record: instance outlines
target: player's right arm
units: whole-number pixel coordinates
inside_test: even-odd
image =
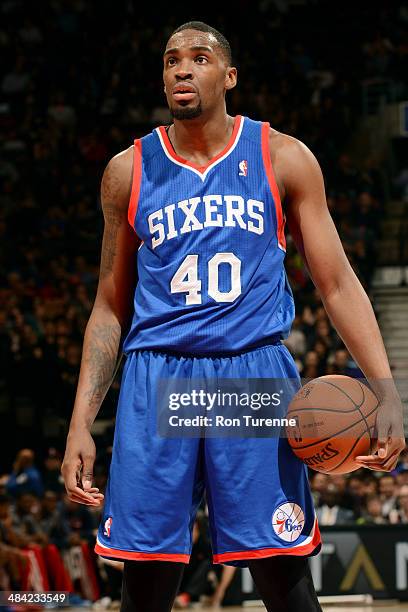
[[[98,288],[93,308],[86,329],[83,345],[81,366],[75,402],[69,429],[64,460],[61,470],[69,498],[75,502],[98,506],[104,497],[92,486],[93,468],[96,451],[90,430],[113,378],[118,358],[121,337],[127,326],[132,312],[133,296],[136,274],[135,257],[140,242],[128,222],[127,215],[132,183],[133,146],[113,158],[106,167],[101,184],[101,200],[104,218],[104,224]]]

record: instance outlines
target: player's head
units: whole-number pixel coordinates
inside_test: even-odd
[[[221,105],[225,106],[225,92],[235,86],[237,73],[236,68],[232,67],[231,48],[225,37],[215,29],[205,23],[197,21],[192,21],[182,25],[175,30],[168,40],[164,54],[164,66],[163,75],[165,92],[172,117],[180,120],[195,119],[204,113],[209,114]]]

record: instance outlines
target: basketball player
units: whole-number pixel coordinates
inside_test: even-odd
[[[102,179],[101,195],[105,221],[98,292],[85,335],[77,395],[70,426],[62,471],[70,500],[98,507],[104,497],[91,483],[96,448],[89,431],[114,374],[122,335],[127,332],[123,347],[127,357],[123,373],[109,483],[95,551],[102,556],[124,561],[122,611],[161,612],[171,610],[185,563],[189,560],[193,520],[205,486],[209,509],[214,562],[248,566],[268,611],[320,611],[306,559],[320,550],[320,537],[308,484],[306,466],[294,456],[284,438],[192,438],[166,439],[155,434],[157,380],[171,378],[298,378],[296,367],[281,339],[288,335],[294,314],[293,298],[284,270],[285,242],[284,217],[322,298],[329,317],[367,379],[392,379],[381,336],[369,300],[348,262],[327,209],[322,176],[316,159],[302,143],[263,124],[241,116],[231,117],[226,113],[225,94],[237,84],[237,70],[232,66],[230,45],[218,31],[198,21],[180,26],[169,39],[164,55],[164,89],[174,122],[169,127],[159,127],[110,161]],[[404,445],[401,405],[394,387],[383,387],[377,423],[379,436],[377,453],[360,458],[361,464],[371,469],[392,470]],[[289,507],[293,513],[291,537],[276,528],[272,518]],[[139,280],[135,290],[136,256]]]

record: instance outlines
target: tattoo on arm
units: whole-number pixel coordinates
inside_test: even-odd
[[[117,207],[113,204],[108,203],[103,205],[104,210],[105,226],[102,244],[102,249],[100,269],[100,275],[102,279],[109,274],[113,269],[114,260],[116,255],[118,234],[122,219],[122,215],[118,212]]]
[[[121,328],[119,324],[114,325],[97,325],[92,329],[89,344],[86,350],[85,360],[89,369],[89,387],[85,394],[90,408],[98,410],[110,386],[115,370],[121,334]]]
[[[100,273],[102,278],[109,274],[112,270],[117,250],[117,242],[120,225],[123,221],[124,211],[120,209],[119,203],[123,197],[123,181],[114,165],[108,164],[103,177],[101,188],[101,195],[105,224],[102,246]]]

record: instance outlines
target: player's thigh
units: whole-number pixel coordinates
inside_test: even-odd
[[[240,428],[240,438],[234,437],[233,430],[205,440],[205,479],[215,560],[219,562],[240,561],[256,557],[280,554],[283,548],[285,554],[296,548],[296,554],[309,554],[319,545],[320,539],[305,466],[292,452],[286,439],[280,436],[279,428],[264,437],[244,437]],[[218,378],[280,379],[293,382],[293,394],[299,386],[299,378],[293,361],[285,347],[279,345],[271,347],[265,347],[226,361],[218,369]],[[288,404],[291,398],[289,393],[285,400]]]
[[[191,531],[195,510],[202,496],[202,485],[200,477],[200,465],[199,440],[188,438],[170,439],[157,434],[157,397],[160,378],[168,375],[169,361],[163,356],[144,351],[130,355],[124,369],[118,406],[111,465],[104,506],[104,512],[98,534],[98,553],[126,559],[139,558],[141,554],[156,555],[172,555],[175,561],[188,561],[191,545]]]

